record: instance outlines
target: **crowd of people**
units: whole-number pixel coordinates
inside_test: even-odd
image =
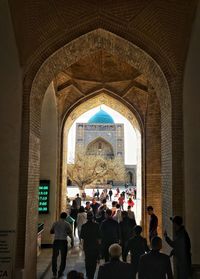
[[[95,192],[95,190],[93,190],[92,196],[98,200],[99,201],[101,201],[106,198],[106,199],[110,199],[108,200],[112,201],[113,197],[118,199],[121,196],[123,196],[124,200],[126,196],[126,198],[136,199],[137,191],[136,192],[136,187],[125,187],[125,188],[120,194],[120,189],[118,186],[115,191],[110,188],[109,190],[107,189],[106,188],[101,191],[101,194],[98,188]],[[86,196],[84,191],[82,194],[83,201]]]
[[[176,257],[177,273],[178,279],[190,279],[191,271],[190,239],[183,225],[183,220],[179,215],[171,219],[175,233],[175,237],[172,241],[165,230],[164,236],[165,240],[173,249],[169,256],[160,252],[162,245],[162,240],[158,235],[157,229],[158,225],[158,219],[152,206],[147,206],[147,211],[150,217],[149,226],[149,240],[150,246],[148,246],[146,239],[141,236],[142,231],[142,227],[136,224],[135,214],[133,210],[134,200],[131,206],[128,202],[128,207],[124,209],[124,193],[118,194],[118,199],[112,202],[110,209],[107,203],[108,198],[112,200],[112,195],[105,193],[109,195],[98,201],[96,195],[91,202],[87,201],[84,206],[78,193],[72,203],[69,214],[63,212],[60,216],[60,220],[54,223],[51,230],[55,235],[53,246],[52,267],[54,278],[57,278],[57,258],[60,250],[61,256],[61,262],[58,274],[58,278],[62,276],[65,268],[68,247],[67,236],[71,237],[71,246],[74,247],[74,237],[77,231],[79,239],[79,244],[83,249],[85,256],[86,279],[93,279],[99,259],[104,259],[105,263],[99,267],[97,279],[105,279],[109,278],[118,279],[124,274],[126,279],[134,279],[138,273],[138,279],[145,279],[154,278],[162,279],[166,278],[171,279],[173,276],[170,259],[172,255]],[[83,274],[77,271],[73,270],[67,274],[67,279],[77,279],[84,278]],[[127,257],[130,252],[130,263],[127,263]],[[73,223],[74,229],[69,225]]]

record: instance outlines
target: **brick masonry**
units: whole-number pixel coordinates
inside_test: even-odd
[[[190,6],[185,0],[180,10],[178,4],[169,4],[167,16],[173,19],[173,25],[165,37],[159,35],[164,33],[158,20],[164,20],[165,8],[155,0],[156,10],[145,1],[140,2],[144,4],[139,13],[132,18],[128,14],[125,21],[120,12],[120,6],[115,7],[109,3],[110,8],[114,9],[111,13],[105,11],[105,6],[98,1],[99,10],[91,4],[88,10],[92,16],[88,18],[88,12],[84,12],[82,24],[78,24],[74,9],[71,15],[73,15],[71,22],[65,13],[60,16],[60,10],[66,11],[61,4],[50,4],[47,9],[39,7],[39,1],[34,1],[31,8],[43,22],[39,23],[34,17],[30,18],[27,12],[24,21],[18,21],[15,13],[18,9],[11,0],[11,6],[21,61],[25,68],[24,79],[23,115],[20,185],[19,201],[23,201],[23,206],[19,208],[18,233],[16,263],[17,267],[25,267],[25,274],[34,274],[34,269],[36,262],[33,256],[35,252],[35,242],[37,215],[35,209],[37,202],[37,195],[35,186],[38,182],[40,147],[40,123],[41,107],[45,92],[49,84],[60,71],[76,62],[82,57],[90,54],[100,49],[104,50],[116,56],[123,57],[124,61],[144,73],[154,89],[160,106],[160,123],[158,118],[159,112],[152,109],[156,107],[156,100],[150,99],[148,104],[150,109],[147,113],[147,125],[144,130],[147,134],[145,145],[147,149],[145,151],[150,157],[146,157],[147,171],[145,175],[146,187],[154,189],[157,194],[153,195],[151,191],[147,191],[146,202],[153,198],[155,207],[161,203],[159,193],[160,187],[162,191],[162,219],[160,212],[159,215],[166,227],[170,226],[167,216],[177,213],[183,213],[183,180],[183,167],[181,163],[183,159],[182,132],[182,102],[181,94],[182,72],[187,45],[184,41],[190,31],[190,24],[196,1],[191,1]],[[31,32],[26,40],[17,35],[25,33],[24,28],[31,28]],[[156,163],[156,177],[149,162],[151,155]],[[149,138],[156,150],[151,154],[149,147]],[[53,7],[59,12],[59,20],[54,18]],[[86,33],[95,28],[100,27],[112,31],[112,33],[99,29]],[[57,29],[60,24],[68,24],[69,28]],[[156,130],[154,138],[150,137],[150,129]],[[19,6],[26,12],[28,7],[24,4]],[[47,29],[36,28],[36,22]],[[44,21],[45,15],[49,15],[48,22]],[[162,182],[160,183],[160,167],[161,165]],[[76,30],[69,24],[74,24],[76,21]],[[159,134],[157,124],[162,126]],[[127,39],[123,39],[113,34],[117,34]],[[34,34],[38,29],[41,34]],[[25,261],[30,256],[33,260]],[[177,34],[181,35],[177,42]],[[42,1],[44,6],[48,2]],[[83,1],[79,1],[85,8]],[[123,1],[127,4],[132,1]],[[118,19],[113,21],[113,16]],[[49,31],[53,31],[50,37]],[[154,118],[148,119],[148,115]],[[168,26],[163,22],[164,27]],[[175,11],[179,11],[179,16]],[[155,122],[151,119],[155,118]]]

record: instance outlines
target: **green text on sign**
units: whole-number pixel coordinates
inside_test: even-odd
[[[42,180],[40,181],[39,190],[39,207],[38,209],[40,214],[50,213],[49,212],[49,197],[50,181],[48,180]]]

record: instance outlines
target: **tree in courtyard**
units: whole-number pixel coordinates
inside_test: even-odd
[[[93,184],[96,180],[100,180],[102,178],[108,178],[111,180],[115,180],[124,181],[125,175],[125,170],[123,162],[120,158],[107,159],[99,155],[88,155],[85,149],[80,148],[78,151],[74,162],[67,165],[67,173],[70,180],[79,187],[80,190],[84,190],[86,185]]]

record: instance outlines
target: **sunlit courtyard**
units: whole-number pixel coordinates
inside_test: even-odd
[[[99,189],[100,197],[103,190],[112,188],[113,192],[112,199],[118,202],[119,194],[117,196],[116,189],[120,188],[120,193],[125,192],[124,210],[127,210],[128,193],[135,190],[137,194],[134,200],[134,205],[133,209],[136,217],[137,223],[141,223],[141,141],[141,137],[136,120],[130,122],[131,117],[129,111],[122,105],[105,94],[94,98],[93,103],[97,105],[86,111],[83,104],[73,113],[80,116],[69,125],[66,121],[66,131],[64,141],[67,146],[67,151],[64,158],[65,161],[63,165],[65,170],[66,186],[66,195],[71,201],[75,198],[77,193],[85,192],[87,201],[91,201],[94,196],[96,190]],[[111,202],[109,199],[107,202],[108,207],[111,207]]]

